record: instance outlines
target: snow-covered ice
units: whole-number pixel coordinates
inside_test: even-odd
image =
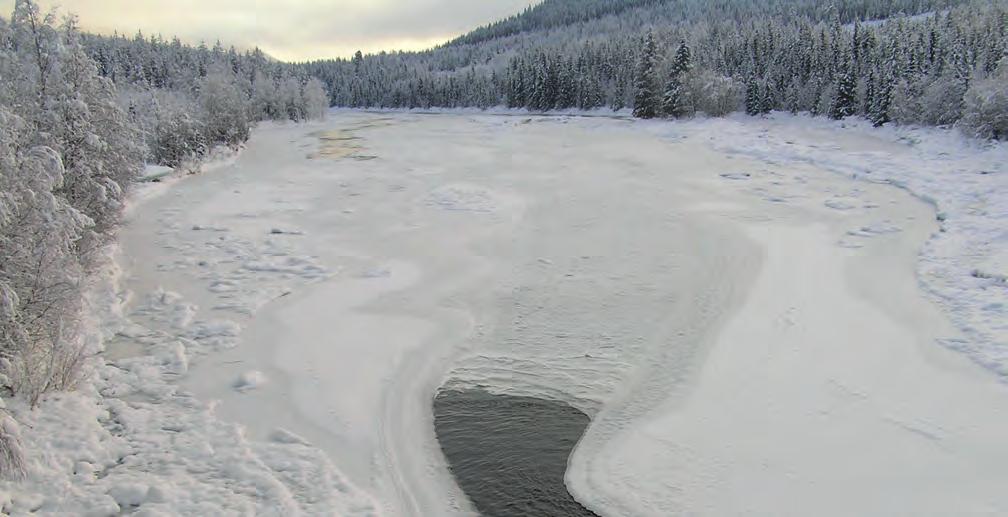
[[[1008,429],[1007,267],[1008,151],[938,130],[882,129],[781,115],[667,123],[599,117],[533,116],[510,113],[365,113],[340,110],[325,123],[260,126],[242,155],[209,173],[145,184],[130,209],[117,260],[126,275],[111,271],[95,287],[96,346],[108,349],[81,392],[53,396],[37,411],[13,407],[32,432],[31,486],[2,484],[0,498],[13,514],[36,510],[52,513],[450,515],[473,512],[451,479],[433,435],[431,404],[437,388],[476,386],[496,392],[557,398],[586,411],[594,420],[570,461],[567,484],[577,499],[603,515],[1005,513],[1008,453],[1001,443]]]

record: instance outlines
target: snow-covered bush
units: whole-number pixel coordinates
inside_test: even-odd
[[[205,136],[210,144],[222,144],[235,147],[248,140],[250,131],[249,113],[250,109],[250,98],[235,83],[233,74],[223,70],[215,70],[202,80],[199,89],[199,96]]]
[[[250,117],[254,120],[265,120],[278,119],[282,116],[286,119],[286,115],[278,104],[278,100],[277,87],[274,80],[261,71],[256,71],[252,84],[251,107]]]
[[[300,81],[294,77],[287,77],[279,84],[277,89],[279,102],[286,118],[295,121],[299,121],[305,119],[305,112],[302,93],[302,87]]]
[[[71,18],[62,28],[59,40],[65,50],[58,64],[59,73],[53,74],[44,91],[51,98],[46,100],[40,123],[42,132],[48,136],[43,142],[58,152],[63,162],[66,174],[61,192],[72,206],[76,207],[94,222],[93,233],[99,237],[93,245],[100,245],[109,238],[118,222],[127,188],[139,174],[143,152],[140,135],[117,103],[115,89],[111,82],[99,76],[94,63],[87,55],[79,41],[79,34]]]
[[[177,111],[173,113],[163,114],[157,122],[154,138],[152,142],[152,157],[156,163],[174,168],[181,168],[192,167],[199,163],[208,153],[208,146],[202,123],[184,111]]]
[[[960,119],[962,115],[964,94],[966,90],[963,84],[951,77],[941,77],[925,87],[922,94],[918,100],[919,106],[920,122],[929,125],[951,125]]]
[[[1002,58],[995,73],[989,78],[975,82],[966,93],[964,100],[964,113],[962,123],[963,128],[968,132],[983,138],[992,138],[1001,140],[1008,139],[1008,58]]]
[[[921,107],[918,101],[919,93],[913,84],[905,80],[896,83],[893,90],[891,100],[891,106],[889,114],[892,121],[902,124],[915,124],[920,122],[921,118]]]
[[[741,109],[744,97],[744,85],[731,78],[707,71],[701,71],[689,75],[686,84],[688,98],[692,102],[692,112],[700,112],[710,116],[723,116]]]
[[[21,444],[19,427],[16,421],[8,415],[0,413],[0,478],[19,480],[24,478],[26,474],[25,455]],[[3,411],[2,400],[0,398],[0,411]]]
[[[0,261],[0,335],[0,366],[5,370],[12,370],[12,359],[16,359],[24,334],[19,323],[19,298],[12,282],[12,268],[8,257],[9,249],[16,241],[10,229],[16,222],[19,211],[19,188],[14,172],[18,164],[16,156],[17,137],[24,124],[0,105]],[[16,429],[16,424],[7,414],[0,414],[0,477],[7,479],[22,477],[24,472],[24,457]],[[9,386],[11,381],[0,372],[0,385]]]
[[[329,105],[329,97],[322,82],[316,78],[310,78],[303,87],[302,98],[305,107],[304,110],[306,117],[310,119],[320,119],[325,118]]]
[[[7,388],[15,395],[22,395],[34,405],[45,392],[72,386],[77,379],[82,353],[78,332],[81,297],[80,286],[87,257],[82,256],[79,244],[84,233],[95,225],[91,219],[71,205],[61,192],[65,185],[65,170],[59,154],[49,147],[36,146],[24,151],[17,150],[19,133],[28,130],[19,117],[1,110],[0,123],[5,128],[0,135],[0,151],[5,155],[0,164],[0,190],[11,195],[16,201],[6,206],[7,216],[0,220],[0,329],[2,336],[0,347],[0,370]]]

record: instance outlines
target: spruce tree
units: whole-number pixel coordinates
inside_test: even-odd
[[[662,111],[665,116],[676,118],[684,116],[684,89],[682,83],[681,74],[675,74],[671,74],[665,90],[662,105]]]
[[[875,75],[873,70],[868,72],[869,74],[866,83],[865,93],[863,103],[861,109],[862,113],[866,116],[870,118],[875,101],[876,92]]]
[[[685,41],[682,41],[675,54],[672,67],[675,73],[681,75],[689,71],[692,66],[692,53]]]
[[[670,69],[669,78],[667,83],[662,101],[662,112],[667,116],[675,118],[681,117],[685,114],[683,81],[683,77],[689,70],[691,66],[691,54],[689,48],[683,40],[678,48]]]
[[[653,33],[649,32],[643,42],[643,46],[635,80],[636,95],[633,116],[640,118],[648,119],[656,117],[659,111],[657,90],[655,77],[656,45]]]
[[[773,89],[768,83],[764,83],[761,89],[760,96],[760,114],[768,114],[775,108],[775,100],[773,96]]]
[[[871,121],[875,127],[880,127],[891,120],[890,110],[894,86],[894,80],[890,77],[882,79],[876,90],[870,116]]]
[[[839,120],[857,113],[857,78],[855,74],[853,65],[848,61],[839,75],[837,81],[836,92],[829,115],[831,118]]]
[[[762,113],[758,84],[754,78],[750,78],[746,83],[745,100],[745,109],[747,114],[751,116],[756,116]]]

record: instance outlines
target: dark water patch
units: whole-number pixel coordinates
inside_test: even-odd
[[[482,515],[489,517],[516,517],[539,516],[562,517],[592,517],[596,516],[577,502],[567,491],[564,480],[569,455],[589,424],[588,416],[565,403],[535,398],[498,395],[479,390],[454,391],[442,391],[434,401],[435,432],[456,481]]]

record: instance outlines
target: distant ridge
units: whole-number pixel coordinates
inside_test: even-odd
[[[447,45],[475,44],[524,32],[549,29],[618,14],[630,9],[653,6],[668,3],[673,0],[544,0],[539,4],[526,8],[523,12],[476,29],[471,32],[450,41]]]

